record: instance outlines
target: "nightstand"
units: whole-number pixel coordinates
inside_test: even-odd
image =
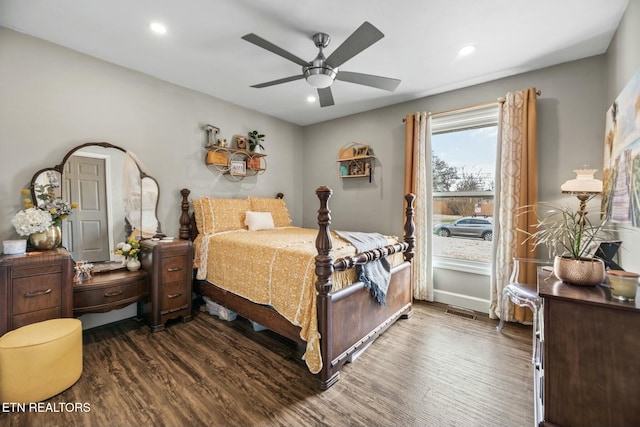
[[[182,321],[186,322],[192,319],[193,250],[191,241],[183,240],[142,240],[141,245],[141,254],[140,259],[144,270],[149,274],[150,292],[150,300],[144,307],[144,311],[152,332],[163,330],[168,320],[182,317]]]
[[[73,292],[73,260],[65,248],[58,248],[53,250],[28,252],[24,254],[0,256],[0,335],[25,325],[49,319],[73,316],[72,296]]]

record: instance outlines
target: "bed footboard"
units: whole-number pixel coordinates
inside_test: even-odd
[[[332,243],[330,231],[331,218],[328,201],[333,191],[327,187],[320,187],[315,191],[321,203],[318,215],[319,232],[316,241],[317,252],[315,271],[317,277],[316,286],[317,293],[318,327],[321,337],[321,348],[323,367],[317,377],[320,388],[325,389],[334,384],[339,378],[340,368],[362,349],[366,347],[400,317],[410,317],[412,309],[412,282],[411,261],[414,255],[415,235],[415,226],[413,220],[414,211],[413,204],[415,197],[412,193],[405,196],[406,204],[404,233],[404,241],[334,261],[331,255]],[[392,269],[390,282],[385,305],[380,305],[372,298],[368,289],[360,282],[332,294],[332,276],[335,271],[342,271],[399,252],[403,252],[405,261]]]

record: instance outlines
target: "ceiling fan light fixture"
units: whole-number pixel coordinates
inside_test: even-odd
[[[334,69],[325,65],[326,66],[315,67],[311,66],[305,67],[303,71],[306,81],[312,86],[316,88],[325,88],[331,86],[337,74],[337,70]]]

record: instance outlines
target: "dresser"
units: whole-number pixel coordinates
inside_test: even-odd
[[[543,395],[540,403],[543,407],[543,426],[583,427],[598,426],[640,426],[640,322],[640,303],[619,302],[612,299],[607,286],[585,287],[563,284],[550,273],[539,269],[538,278],[539,295],[543,298],[543,351],[542,366]]]
[[[28,324],[50,319],[73,316],[72,296],[73,292],[73,261],[70,254],[63,248],[58,248],[54,250],[28,252],[24,254],[0,256],[0,336],[6,332]]]
[[[141,244],[141,258],[142,268],[148,272],[150,277],[150,297],[144,308],[145,315],[152,331],[155,332],[164,329],[166,322],[171,319],[182,318],[183,323],[192,319],[192,291],[193,269],[193,251],[191,241],[185,240],[143,240]]]

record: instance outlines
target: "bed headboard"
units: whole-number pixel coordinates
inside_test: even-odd
[[[185,188],[179,191],[182,197],[181,206],[181,214],[179,220],[180,225],[179,230],[179,239],[184,240],[195,240],[199,233],[193,213],[189,213],[190,205],[188,197],[190,193],[189,189]],[[276,199],[284,199],[284,194],[280,192],[276,194]]]

